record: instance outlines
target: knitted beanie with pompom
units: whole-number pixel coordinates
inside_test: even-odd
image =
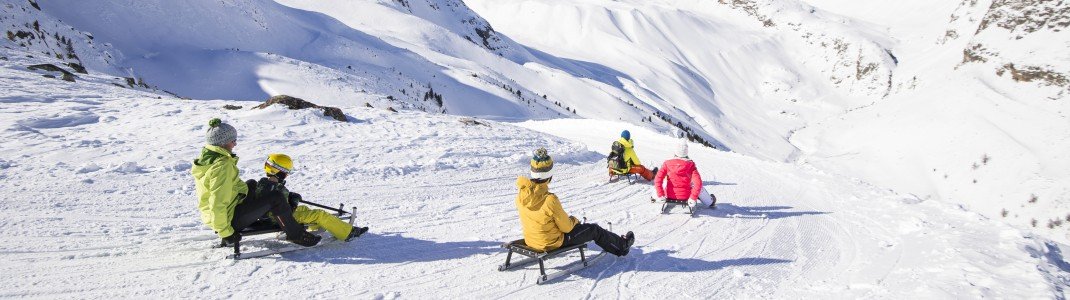
[[[206,133],[206,142],[210,145],[223,146],[237,140],[237,132],[235,128],[227,123],[223,123],[219,118],[214,118],[209,121],[209,127]]]

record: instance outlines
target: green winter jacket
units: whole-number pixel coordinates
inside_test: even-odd
[[[227,237],[235,233],[231,225],[235,208],[245,197],[248,193],[248,187],[238,176],[238,170],[236,166],[238,157],[222,147],[207,144],[202,150],[200,157],[194,161],[191,171],[196,183],[196,191],[199,199],[198,208],[201,213],[201,221],[217,233],[219,237]]]

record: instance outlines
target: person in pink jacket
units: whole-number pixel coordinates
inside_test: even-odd
[[[654,184],[658,199],[664,202],[666,199],[679,200],[687,200],[689,206],[695,207],[699,201],[711,208],[715,208],[715,202],[710,194],[706,192],[703,186],[701,176],[696,166],[695,162],[688,158],[688,144],[686,140],[681,140],[676,149],[675,153],[675,157],[664,162],[655,176],[654,180]]]

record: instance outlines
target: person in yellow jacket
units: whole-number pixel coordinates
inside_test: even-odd
[[[368,227],[358,227],[352,226],[333,215],[321,209],[313,209],[300,203],[302,199],[300,194],[289,191],[285,186],[286,180],[294,170],[292,158],[284,154],[270,154],[263,164],[266,176],[259,181],[256,188],[259,193],[270,190],[276,190],[282,193],[284,197],[294,209],[293,216],[298,223],[312,225],[325,230],[338,240],[348,242],[368,231]]]
[[[548,185],[552,178],[553,161],[544,148],[536,150],[530,163],[531,169],[531,178],[520,176],[516,182],[519,192],[515,202],[523,230],[524,241],[527,246],[538,251],[550,251],[565,246],[577,245],[593,241],[605,251],[618,256],[624,256],[628,254],[635,238],[631,231],[621,236],[604,229],[597,224],[581,223],[575,218],[565,212],[557,196],[549,191]]]
[[[626,163],[627,173],[633,174],[637,174],[648,181],[652,181],[659,168],[656,168],[652,171],[642,165],[634,149],[634,142],[631,138],[629,130],[623,130],[620,139],[616,142],[623,146],[623,152],[622,156],[625,163]]]
[[[191,171],[195,181],[202,221],[228,244],[238,243],[241,239],[240,231],[270,211],[286,233],[289,241],[304,246],[312,246],[320,242],[320,236],[308,233],[293,217],[291,208],[281,193],[276,191],[261,193],[252,193],[256,182],[243,182],[238,176],[237,162],[239,157],[232,152],[237,144],[237,132],[234,127],[216,118],[210,121],[206,136],[206,143],[199,158],[195,159]]]

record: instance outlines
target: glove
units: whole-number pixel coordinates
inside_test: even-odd
[[[291,192],[290,194],[289,192],[289,197],[288,202],[291,208],[291,209],[296,210],[298,206],[299,206],[302,199],[301,195],[297,193]]]
[[[695,207],[697,204],[697,199],[690,199],[687,201],[687,205],[691,207]]]
[[[240,233],[235,232],[231,235],[227,237],[222,238],[223,242],[228,245],[233,245],[238,243],[241,241],[242,237]]]
[[[581,222],[573,216],[569,216],[569,218],[572,222],[574,224],[581,224]]]

